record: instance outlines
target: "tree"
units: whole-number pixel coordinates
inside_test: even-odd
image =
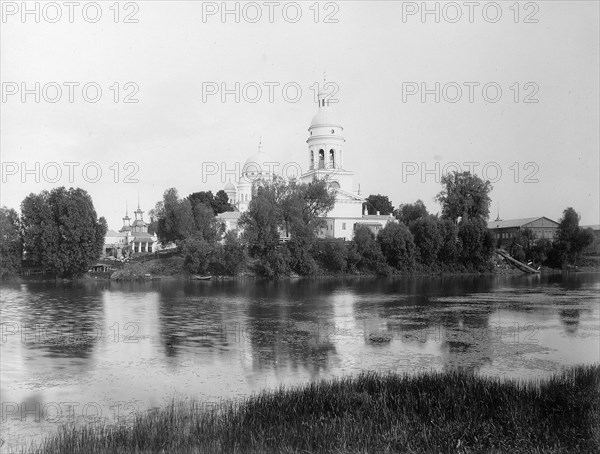
[[[388,265],[396,269],[406,271],[411,270],[414,266],[414,262],[416,251],[413,236],[406,225],[401,223],[389,222],[379,233],[377,237],[377,241]]]
[[[388,274],[388,270],[386,266],[385,259],[381,249],[380,245],[372,231],[366,226],[358,224],[356,227],[352,244],[355,252],[358,258],[356,265],[359,270],[369,272],[375,271],[379,274]]]
[[[380,215],[388,215],[394,212],[394,208],[388,197],[383,195],[378,194],[376,195],[369,195],[366,199],[366,203],[364,204],[366,207],[369,215],[376,215],[378,211]]]
[[[393,213],[398,220],[406,225],[408,225],[412,222],[422,217],[428,216],[428,212],[422,200],[418,199],[414,204],[403,204]]]
[[[15,276],[21,265],[23,246],[20,234],[20,223],[18,215],[14,209],[10,209],[3,206],[0,210],[0,281],[10,280]]]
[[[175,188],[169,188],[164,193],[162,202],[157,203],[155,210],[158,219],[157,226],[157,235],[162,245],[170,243],[174,243],[179,245],[182,241],[191,236],[195,229],[195,222],[190,201],[187,199],[179,199],[178,192]]]
[[[221,269],[221,274],[233,276],[237,274],[241,268],[245,267],[246,259],[245,247],[236,231],[230,231],[225,234],[223,244],[219,246],[218,252],[219,254],[219,262]]]
[[[315,257],[320,264],[327,270],[331,272],[345,272],[348,267],[348,262],[349,252],[343,239],[328,239],[317,241],[315,249]]]
[[[533,230],[527,228],[518,231],[514,236],[508,247],[508,253],[515,259],[523,262],[533,260],[533,249],[536,239]]]
[[[562,218],[560,219],[555,240],[553,244],[553,249],[549,255],[549,261],[551,265],[559,267],[566,263],[575,264],[579,258],[583,249],[593,242],[594,238],[592,229],[582,229],[579,225],[580,216],[572,207],[568,207],[563,212]]]
[[[461,251],[460,241],[458,238],[458,228],[453,221],[446,219],[439,219],[438,224],[438,230],[439,230],[442,243],[438,252],[438,264],[452,266],[458,261]]]
[[[234,207],[229,203],[229,197],[224,190],[219,190],[215,195],[212,207],[215,214],[219,214],[225,212],[229,212],[234,211]]]
[[[487,221],[489,214],[489,208],[491,200],[489,196],[492,187],[489,181],[484,181],[479,177],[468,172],[464,172],[460,173],[456,171],[442,177],[442,184],[445,188],[436,196],[436,200],[442,205],[442,218],[451,220],[456,223],[458,218],[467,219],[479,219]]]
[[[250,202],[247,211],[242,214],[239,221],[239,225],[243,232],[244,241],[248,244],[248,249],[251,257],[258,258],[263,257],[267,257],[270,252],[278,246],[280,237],[279,228],[282,222],[282,215],[281,210],[278,205],[278,200],[276,192],[271,187],[259,187],[255,195]]]
[[[532,257],[531,259],[534,263],[543,264],[547,261],[552,249],[552,241],[547,238],[540,238],[534,245],[532,249]]]
[[[220,190],[214,196],[212,191],[203,191],[192,193],[187,197],[193,207],[198,203],[202,203],[212,209],[214,215],[216,215],[228,211],[234,211],[233,206],[229,203],[227,195],[224,190]]]
[[[181,247],[184,257],[184,266],[187,271],[193,274],[206,274],[214,258],[216,248],[215,244],[210,243],[203,238],[201,234],[196,234],[181,241]]]
[[[458,237],[461,242],[461,254],[460,258],[463,265],[472,271],[483,271],[489,268],[490,260],[494,248],[492,235],[487,228],[485,221],[475,218],[471,219],[463,219],[458,227]]]
[[[150,221],[148,225],[148,233],[151,235],[157,234],[158,225],[158,221],[157,208],[155,207],[149,211],[149,219]],[[162,201],[158,203],[162,204]]]
[[[51,271],[61,277],[76,277],[86,272],[89,268],[101,255],[107,230],[106,220],[102,217],[98,219],[91,198],[85,190],[60,187],[49,192],[43,191],[39,194],[31,194],[24,199],[21,206],[24,248],[27,258],[35,265]]]
[[[442,246],[443,239],[438,224],[438,219],[431,215],[418,218],[410,223],[409,228],[413,236],[415,245],[418,252],[419,261],[423,264],[429,266],[436,266],[438,259],[438,254]]]
[[[192,210],[193,214],[195,231],[206,241],[210,243],[215,243],[220,239],[223,232],[223,228],[217,221],[213,211],[210,207],[201,202],[196,202]]]
[[[309,184],[284,181],[280,179],[272,182],[257,185],[248,209],[240,218],[240,226],[244,231],[244,239],[248,246],[251,257],[257,258],[267,275],[279,273],[290,268],[300,274],[312,274],[316,269],[316,264],[312,256],[312,251],[317,233],[324,223],[322,216],[335,205],[335,196],[328,188],[325,180],[316,180]],[[279,243],[282,233],[291,240],[282,247]],[[283,265],[287,259],[287,266]]]

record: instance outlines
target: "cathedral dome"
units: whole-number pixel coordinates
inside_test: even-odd
[[[335,112],[331,109],[322,107],[312,119],[310,127],[329,126],[341,127],[341,122]]]
[[[275,174],[280,166],[280,163],[268,154],[261,151],[259,151],[248,158],[244,164],[242,170],[242,174],[246,174],[252,176],[272,174]]]
[[[224,190],[227,191],[235,191],[236,189],[235,185],[230,181],[225,185]]]

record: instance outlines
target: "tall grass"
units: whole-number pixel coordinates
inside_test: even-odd
[[[196,401],[176,401],[166,408],[137,417],[132,426],[118,425],[101,427],[63,428],[37,448],[32,453],[237,453],[295,453],[318,452],[343,453],[421,453],[478,452],[505,453],[577,453],[600,452],[600,365],[571,368],[547,380],[531,383],[509,382],[475,376],[459,372],[425,374],[417,376],[384,375],[373,373],[309,384],[302,387],[265,392],[240,402],[225,402],[211,409]]]

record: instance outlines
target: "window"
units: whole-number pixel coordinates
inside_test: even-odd
[[[342,230],[346,230],[346,223],[342,223]]]

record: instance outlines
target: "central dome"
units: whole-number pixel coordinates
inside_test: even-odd
[[[270,175],[274,175],[281,164],[268,154],[261,151],[259,151],[248,158],[244,164],[242,170],[242,174],[251,176]]]
[[[322,107],[312,119],[310,127],[330,126],[341,127],[341,123],[338,117],[332,109]]]

